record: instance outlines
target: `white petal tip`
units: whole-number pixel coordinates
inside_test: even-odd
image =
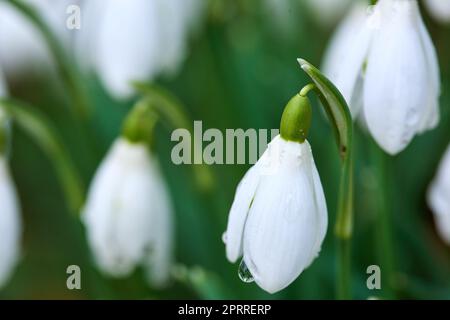
[[[235,263],[239,257],[233,252],[231,252],[228,250],[226,250],[226,256],[227,260],[231,263]]]

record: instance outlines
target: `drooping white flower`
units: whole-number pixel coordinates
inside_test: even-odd
[[[0,63],[6,74],[14,74],[28,72],[30,67],[51,67],[54,61],[40,32],[33,23],[28,20],[24,15],[6,1],[0,1]],[[44,20],[62,43],[67,43],[68,39],[68,31],[65,25],[66,14],[65,9],[70,0],[26,0],[25,3],[31,6]]]
[[[432,17],[440,22],[445,23],[450,23],[450,0],[425,0],[424,3]]]
[[[174,72],[179,66],[184,57],[189,32],[202,9],[200,0],[127,0],[111,0],[107,2],[97,0],[87,1],[82,9],[85,15],[85,23],[78,41],[78,51],[82,64],[92,67],[98,74],[102,82],[112,95],[118,98],[127,98],[133,94],[132,81],[144,81],[154,79],[158,74]]]
[[[114,144],[99,168],[93,180],[83,212],[83,220],[86,227],[89,242],[97,262],[102,271],[112,276],[119,277],[127,276],[139,265],[143,266],[148,272],[150,283],[156,286],[164,284],[168,279],[170,270],[172,253],[172,211],[165,184],[160,174],[156,159],[152,157],[145,144],[127,142],[124,138],[120,138]]]
[[[439,106],[440,84],[439,68],[436,53],[430,37],[422,20],[416,0],[380,0],[363,22],[357,13],[350,17],[339,30],[341,34],[336,36],[326,56],[325,71],[341,92],[349,103],[354,119],[360,113],[364,118],[370,132],[379,145],[388,153],[395,154],[403,150],[410,142],[415,135],[434,128],[439,120]]]
[[[227,259],[233,263],[241,256],[256,283],[266,291],[273,293],[283,289],[296,279],[312,262],[318,254],[325,236],[328,221],[326,204],[322,187],[309,144],[306,140],[302,143],[284,140],[281,136],[276,136],[257,163],[248,171],[238,186],[233,204],[230,211],[225,239]]]
[[[450,246],[450,146],[446,152],[442,160],[437,173],[429,189],[427,199],[428,197],[428,203],[434,214],[435,223],[439,234],[446,243]]]
[[[0,288],[4,286],[11,276],[14,269],[19,259],[20,253],[20,243],[21,229],[20,208],[15,188],[9,172],[7,161],[4,156],[0,156]]]

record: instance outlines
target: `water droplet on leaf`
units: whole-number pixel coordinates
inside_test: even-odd
[[[249,283],[254,282],[254,280],[253,276],[248,268],[245,263],[243,259],[242,258],[241,264],[240,262],[238,273],[240,280],[244,282],[245,283]]]

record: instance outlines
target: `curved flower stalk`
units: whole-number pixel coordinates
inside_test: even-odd
[[[172,236],[173,231],[172,210],[166,186],[160,172],[157,160],[152,154],[148,145],[148,139],[153,127],[153,114],[143,105],[138,104],[125,121],[123,136],[116,140],[94,176],[82,214],[82,219],[86,227],[89,242],[99,267],[104,273],[116,277],[124,277],[128,275],[139,265],[147,272],[150,283],[155,286],[163,286],[169,278],[172,261]]]
[[[134,94],[134,89],[131,85],[131,81],[144,81],[154,79],[158,74],[174,72],[179,66],[185,54],[189,31],[202,10],[202,0],[130,0],[126,1],[112,0],[106,2],[98,0],[89,0],[82,9],[86,17],[85,28],[82,28],[78,43],[78,51],[82,64],[93,68],[98,74],[101,80],[110,93],[117,98],[123,99],[128,98]],[[120,24],[116,19],[120,15]]]
[[[12,99],[0,98],[0,112],[5,112],[11,120],[30,136],[49,158],[53,164],[63,189],[64,194],[66,198],[69,209],[73,212],[78,212],[83,202],[83,187],[77,171],[62,141],[54,128],[47,118],[42,114],[28,105]]]
[[[439,105],[440,85],[439,68],[436,53],[429,35],[422,20],[416,0],[380,0],[362,20],[363,10],[357,7],[340,27],[327,53],[324,64],[326,72],[350,104],[353,117],[363,116],[369,131],[380,146],[390,154],[397,154],[407,146],[415,135],[433,129],[439,121]]]
[[[430,14],[433,18],[442,23],[450,23],[450,0],[425,0],[424,3]]]
[[[8,125],[9,120],[3,110],[0,108],[0,289],[4,286],[11,276],[20,256],[20,241],[22,230],[20,214],[20,207],[16,190],[9,172],[7,156],[9,130]]]
[[[192,134],[193,130],[191,122],[185,111],[184,107],[180,101],[168,91],[154,84],[140,83],[136,82],[132,84],[136,91],[143,95],[143,97],[140,103],[150,108],[155,115],[159,119],[171,129],[183,128],[189,130]],[[194,165],[192,168],[196,184],[201,192],[209,192],[213,190],[215,186],[215,179],[213,173],[207,165]],[[192,150],[195,158],[195,153],[202,153],[201,149],[193,147]]]
[[[428,203],[434,214],[435,223],[439,234],[444,241],[450,246],[450,146],[446,152],[442,160],[437,173],[428,191],[427,199]]]
[[[226,234],[226,251],[228,260],[233,263],[243,255],[243,262],[258,285],[269,293],[280,291],[296,279],[312,262],[318,255],[327,230],[328,219],[325,199],[322,187],[309,144],[305,139],[310,125],[311,115],[310,105],[308,99],[298,94],[287,104],[281,120],[281,133],[271,141],[267,149],[258,161],[247,173],[239,184],[230,212]]]

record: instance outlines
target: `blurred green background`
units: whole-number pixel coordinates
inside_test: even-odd
[[[194,183],[191,166],[175,166],[170,159],[170,152],[175,143],[170,141],[171,132],[158,125],[156,148],[176,211],[176,262],[188,268],[164,290],[155,290],[146,286],[139,269],[128,279],[114,280],[101,275],[93,263],[81,222],[67,208],[55,171],[47,157],[25,133],[15,127],[11,163],[22,206],[24,224],[23,255],[12,279],[0,293],[0,298],[44,299],[49,298],[74,299],[210,298],[261,299],[333,299],[335,295],[335,241],[333,235],[339,177],[339,165],[334,138],[316,100],[314,104],[313,124],[309,138],[328,204],[330,225],[321,253],[311,266],[288,288],[274,295],[269,295],[254,284],[243,284],[237,274],[238,266],[226,261],[224,245],[221,240],[236,186],[250,165],[211,165],[216,181],[215,188],[211,194],[201,193]],[[441,121],[437,129],[415,138],[408,148],[397,157],[389,157],[381,154],[369,136],[357,127],[355,139],[355,231],[353,240],[352,283],[355,298],[364,299],[372,296],[387,298],[450,299],[450,251],[436,235],[431,213],[426,204],[425,193],[450,138],[450,27],[435,22],[422,10],[425,21],[438,52],[442,78]],[[208,128],[278,128],[283,106],[308,80],[297,64],[296,58],[302,57],[319,67],[329,38],[337,25],[320,23],[302,1],[288,1],[288,16],[279,16],[256,0],[220,1],[209,1],[206,15],[199,31],[190,41],[188,55],[179,73],[171,79],[159,78],[157,83],[170,91],[183,102],[192,120],[202,120],[204,130]],[[51,118],[62,137],[87,186],[100,161],[119,132],[123,118],[133,105],[133,101],[120,103],[110,98],[94,76],[83,79],[95,110],[89,131],[78,125],[69,111],[68,99],[57,77],[31,73],[25,77],[9,80],[11,95],[31,103]],[[387,283],[384,278],[382,290],[368,290],[366,286],[366,267],[375,264],[380,265],[383,273],[385,264],[380,253],[383,249],[377,217],[381,205],[392,213],[391,235],[393,240],[393,283]],[[82,290],[68,290],[66,286],[66,267],[72,264],[80,265],[82,272]],[[385,166],[386,174],[380,173],[380,166]]]

